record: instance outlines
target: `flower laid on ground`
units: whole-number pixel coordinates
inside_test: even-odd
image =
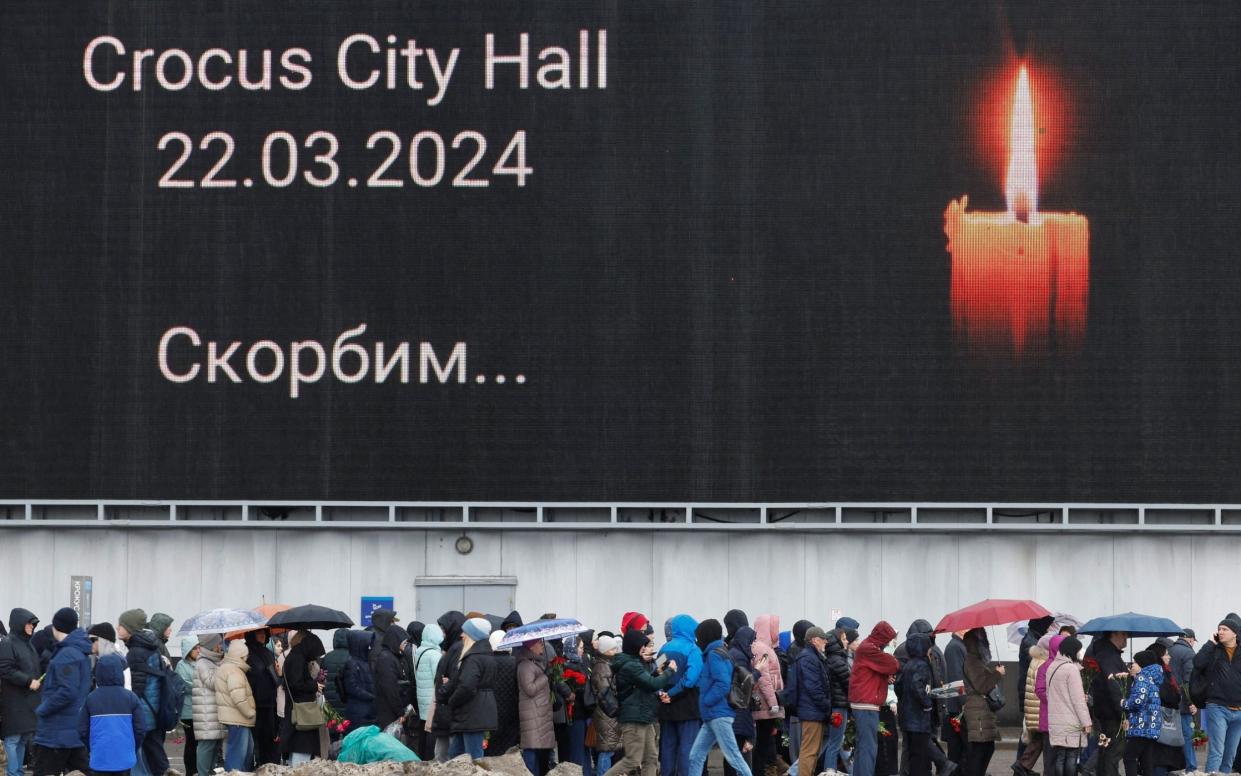
[[[832,727],[839,728],[843,723],[843,715],[839,712],[833,712],[831,716],[831,723]]]

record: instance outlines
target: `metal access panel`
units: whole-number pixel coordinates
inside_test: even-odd
[[[423,622],[432,622],[445,612],[453,610],[464,612],[477,611],[489,614],[506,615],[515,608],[515,597],[517,581],[516,577],[420,577],[415,580],[415,609],[417,619]]]

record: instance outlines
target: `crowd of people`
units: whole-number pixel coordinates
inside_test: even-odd
[[[1004,698],[1004,665],[994,661],[985,628],[955,632],[941,651],[929,621],[916,619],[899,645],[895,628],[881,620],[863,638],[858,621],[844,616],[827,628],[802,619],[784,634],[777,616],[730,611],[720,620],[677,615],[665,621],[660,643],[648,617],[629,611],[617,628],[504,645],[509,632],[525,623],[516,611],[504,618],[450,611],[431,623],[400,624],[395,611],[376,610],[370,628],[335,630],[330,652],[313,632],[274,633],[267,629],[185,637],[175,662],[168,649],[174,618],[137,609],[83,630],[73,609],[60,609],[44,629],[35,613],[17,607],[0,642],[0,722],[9,776],[20,776],[29,757],[35,776],[81,771],[179,776],[165,753],[167,731],[184,729],[184,776],[330,757],[348,732],[372,725],[396,737],[422,759],[479,758],[519,749],[532,776],[545,776],[557,762],[576,762],[587,776],[702,776],[711,749],[721,749],[726,776],[796,776],[837,770],[857,776],[986,776],[1000,735],[997,713],[1010,701],[1021,709],[1023,730],[1012,772],[1017,776],[1110,776],[1155,776],[1196,768],[1195,714],[1210,737],[1206,771],[1231,772],[1241,732],[1241,618],[1229,614],[1199,650],[1192,630],[1175,639],[1162,637],[1125,659],[1129,633],[1099,634],[1086,646],[1071,626],[1054,629],[1052,617],[1030,621],[1019,651],[1016,699]]]

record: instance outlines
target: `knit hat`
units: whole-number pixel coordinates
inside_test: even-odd
[[[843,616],[835,622],[835,629],[852,629],[856,630],[860,628],[860,623],[855,619],[847,616]]]
[[[502,630],[496,630],[491,633],[488,638],[490,644],[493,652],[503,651],[507,652],[511,648],[507,647],[501,648],[500,643],[507,634]]]
[[[823,629],[816,626],[808,629],[805,635],[805,639],[807,643],[816,638],[826,639],[826,633]]]
[[[612,636],[601,636],[598,641],[598,650],[600,654],[606,656],[621,649],[623,645],[621,640]]]
[[[723,639],[723,626],[718,620],[712,619],[707,619],[700,623],[697,627],[695,631],[696,642],[700,649],[706,649],[710,644]]]
[[[115,643],[117,639],[116,633],[114,628],[110,623],[104,622],[92,625],[88,632],[88,636],[98,638]]]
[[[198,636],[198,643],[205,649],[212,652],[220,652],[223,640],[221,634],[204,634]]]
[[[851,628],[845,630],[845,635],[848,642],[850,644],[857,642],[860,637],[860,634],[858,630]]]
[[[463,626],[463,632],[476,642],[488,640],[491,630],[490,622],[484,618],[480,617],[477,617],[466,620]]]
[[[649,624],[648,619],[640,613],[636,612],[628,612],[622,617],[621,624],[621,629],[622,633],[627,633],[631,630],[645,631]]]
[[[649,642],[649,638],[640,630],[630,630],[624,634],[622,649],[624,653],[633,656],[637,656],[642,648],[646,646]]]
[[[1153,652],[1149,650],[1143,650],[1136,653],[1133,660],[1140,666],[1144,668],[1155,664],[1159,662],[1158,656]]]
[[[61,633],[67,634],[77,629],[79,620],[77,612],[67,606],[58,610],[53,617],[52,621],[52,625],[55,630]]]
[[[1231,630],[1236,634],[1241,634],[1241,625],[1235,620],[1228,617],[1219,622],[1218,625],[1229,628]]]
[[[132,609],[122,613],[118,619],[118,624],[125,628],[131,635],[136,634],[146,629],[147,625],[147,616],[144,610],[140,609]]]

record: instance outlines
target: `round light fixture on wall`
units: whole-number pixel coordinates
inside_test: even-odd
[[[455,548],[458,553],[464,555],[471,553],[474,547],[474,543],[472,539],[466,535],[462,535],[455,541]]]

